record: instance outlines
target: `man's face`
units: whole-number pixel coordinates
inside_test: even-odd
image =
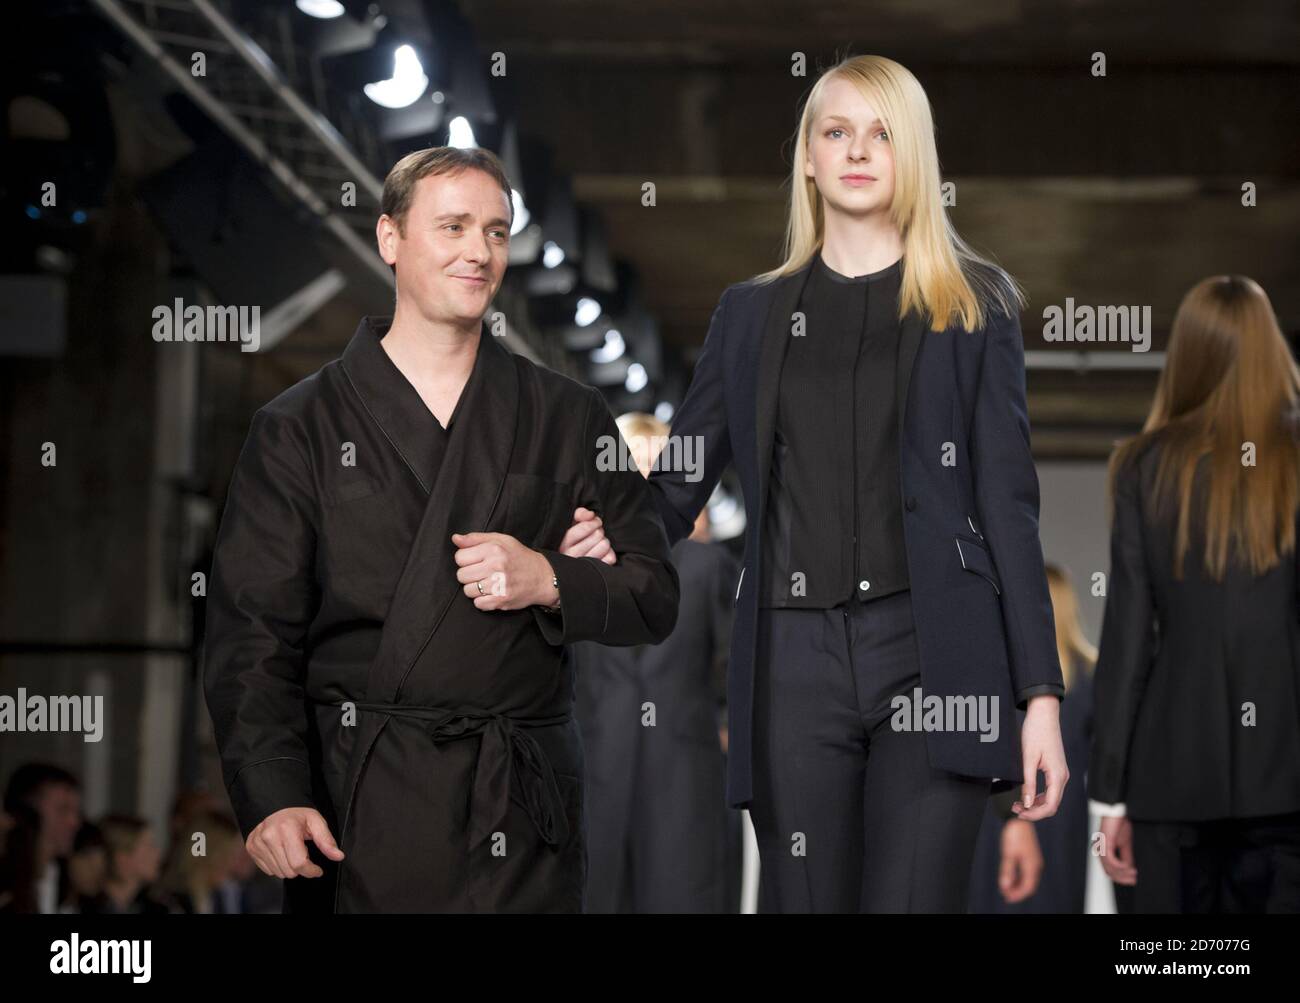
[[[377,229],[378,247],[385,262],[396,267],[398,294],[403,310],[409,309],[427,321],[468,327],[480,323],[502,281],[508,258],[510,233],[510,207],[507,195],[488,174],[471,168],[458,173],[429,176],[418,181],[401,232],[389,216],[381,216]]]
[[[81,813],[80,793],[77,789],[60,783],[46,785],[34,798],[34,805],[40,817],[41,834],[50,853],[57,857],[65,857],[71,852],[75,836],[82,822]]]

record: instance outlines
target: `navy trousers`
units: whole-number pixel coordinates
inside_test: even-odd
[[[1118,913],[1124,914],[1163,913],[1300,913],[1300,813],[1264,817],[1190,822],[1133,821],[1133,851],[1139,879],[1135,886],[1114,885]]]
[[[750,809],[760,849],[760,912],[962,912],[966,909],[970,869],[979,828],[990,793],[991,780],[966,777],[930,767],[924,733],[893,728],[891,698],[921,686],[909,590],[863,603],[855,600],[833,609],[760,609],[755,686],[754,792]]]

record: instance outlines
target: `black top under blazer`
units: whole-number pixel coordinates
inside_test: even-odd
[[[1063,694],[1052,609],[1038,531],[1039,489],[1030,449],[1022,339],[1018,317],[991,314],[985,326],[969,333],[956,326],[935,333],[914,310],[903,321],[895,374],[899,417],[899,488],[904,510],[903,528],[924,695],[997,698],[998,739],[983,743],[975,730],[926,733],[931,765],[958,773],[997,780],[997,791],[1021,781],[1022,764],[1015,708],[1036,693]],[[686,536],[725,467],[734,460],[749,516],[728,668],[729,721],[728,800],[736,808],[751,801],[753,690],[758,583],[764,579],[761,545],[781,369],[794,315],[811,268],[806,267],[767,284],[752,279],[727,288],[715,310],[687,395],[673,422],[674,436],[700,436],[704,476],[681,470],[655,470],[648,481],[671,542]]]
[[[1269,573],[1256,577],[1242,564],[1230,563],[1224,582],[1213,582],[1201,564],[1201,521],[1193,517],[1182,582],[1172,578],[1176,521],[1172,512],[1153,512],[1153,491],[1160,450],[1158,437],[1117,472],[1108,592],[1095,678],[1096,731],[1087,780],[1089,797],[1107,803],[1124,802],[1128,816],[1149,821],[1202,820],[1263,816],[1300,810],[1300,612],[1296,553],[1286,555]],[[1210,468],[1205,457],[1193,482],[1194,497],[1203,498]]]

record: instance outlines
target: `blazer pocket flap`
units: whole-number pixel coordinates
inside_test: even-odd
[[[1000,579],[995,569],[991,555],[983,542],[971,536],[959,533],[954,538],[962,568],[978,575],[991,583],[1000,596]]]

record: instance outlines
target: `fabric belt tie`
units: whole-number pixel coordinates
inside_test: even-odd
[[[435,744],[475,735],[482,735],[475,771],[470,804],[470,847],[475,848],[499,830],[508,813],[514,787],[518,789],[518,798],[544,841],[552,847],[562,844],[570,834],[567,816],[550,759],[528,729],[566,724],[572,717],[568,714],[534,718],[515,717],[480,711],[356,701],[355,708],[420,722]]]

